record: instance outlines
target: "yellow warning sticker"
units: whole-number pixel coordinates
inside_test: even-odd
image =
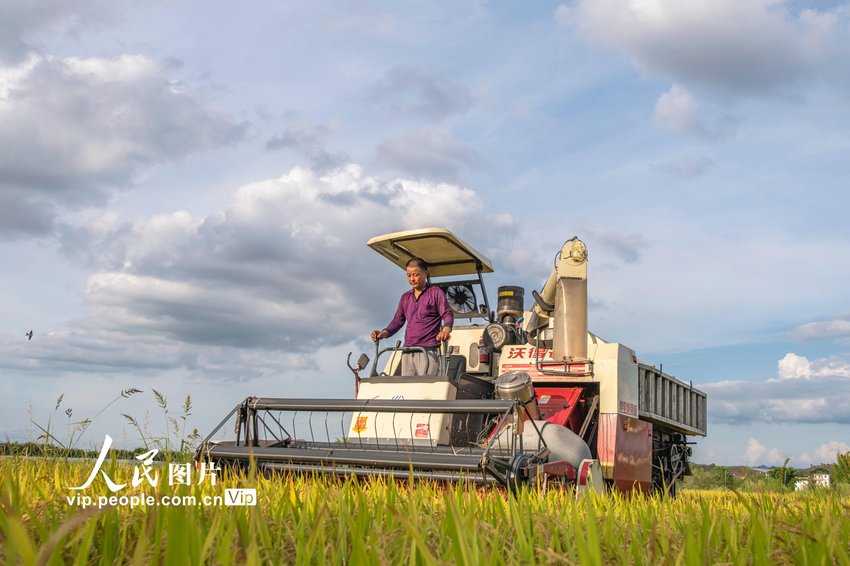
[[[359,433],[367,429],[367,422],[368,416],[357,416],[353,425],[352,430],[357,433]]]

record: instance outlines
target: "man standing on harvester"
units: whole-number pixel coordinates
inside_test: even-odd
[[[374,342],[392,336],[406,323],[404,347],[422,347],[426,352],[417,351],[404,353],[401,359],[401,375],[409,376],[420,375],[437,375],[439,364],[438,360],[440,343],[449,338],[454,320],[453,312],[442,289],[430,283],[427,263],[422,258],[411,258],[406,265],[406,273],[411,289],[401,296],[395,315],[385,329],[372,331],[371,337]]]

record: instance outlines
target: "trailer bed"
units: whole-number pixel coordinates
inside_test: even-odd
[[[705,393],[682,381],[661,371],[657,368],[643,363],[639,363],[639,415],[641,419],[669,428],[687,435],[705,436],[707,432],[707,397]]]

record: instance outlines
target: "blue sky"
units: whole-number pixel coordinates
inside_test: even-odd
[[[850,139],[850,4],[843,2],[604,0],[565,3],[413,2],[259,3],[1,0],[0,19],[0,257],[5,267],[0,285],[0,432],[15,440],[37,435],[30,418],[44,424],[64,392],[58,422],[94,415],[123,389],[137,387],[146,393],[117,403],[97,418],[82,443],[99,444],[103,434],[134,442],[121,413],[160,418],[150,390],[162,391],[174,409],[190,393],[194,425],[205,431],[246,395],[346,397],[352,389],[344,355],[369,348],[368,331],[387,322],[405,282],[398,271],[364,246],[369,236],[427,225],[447,226],[493,259],[497,269],[489,283],[539,288],[562,241],[579,234],[590,246],[591,331],[634,348],[640,357],[709,392],[709,436],[696,447],[695,460],[725,464],[804,464],[833,461],[836,450],[850,450],[850,251],[846,218]]]

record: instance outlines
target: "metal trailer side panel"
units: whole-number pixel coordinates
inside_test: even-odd
[[[639,414],[642,419],[687,435],[705,436],[707,432],[707,398],[705,393],[651,366],[642,363],[638,365],[639,375]]]

